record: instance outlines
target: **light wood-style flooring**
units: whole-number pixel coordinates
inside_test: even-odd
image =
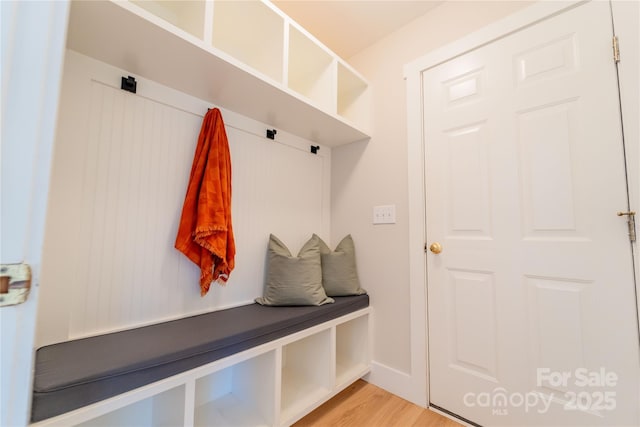
[[[460,427],[462,425],[436,413],[420,407],[362,380],[358,381],[296,423],[294,427],[324,426],[361,427]]]

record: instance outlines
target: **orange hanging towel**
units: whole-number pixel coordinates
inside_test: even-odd
[[[207,293],[213,280],[225,284],[234,267],[235,247],[231,214],[231,163],[228,142],[222,116],[219,109],[215,108],[208,111],[204,118],[195,153],[175,244],[176,248],[201,268],[200,285],[202,297]]]

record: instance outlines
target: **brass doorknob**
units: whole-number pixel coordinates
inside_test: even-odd
[[[436,242],[430,245],[429,249],[432,253],[437,254],[441,253],[442,251],[442,246],[440,243]]]

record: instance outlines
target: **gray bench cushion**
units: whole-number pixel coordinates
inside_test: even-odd
[[[32,421],[36,422],[116,395],[231,355],[290,334],[364,308],[370,304],[367,295],[334,298],[336,303],[317,306],[270,307],[253,304],[129,330],[45,346],[37,350],[36,356],[32,410]]]

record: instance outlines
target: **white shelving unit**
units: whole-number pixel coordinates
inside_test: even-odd
[[[77,0],[72,2],[68,38],[68,48],[146,78],[264,123],[326,146],[336,146],[368,138],[369,119],[368,84],[359,74],[267,0],[231,1],[222,0],[186,1],[137,0],[133,1],[87,1]]]
[[[243,426],[289,426],[369,372],[370,368],[370,307],[358,311],[228,357],[111,398],[31,425],[31,427],[59,426],[106,427],[129,425],[158,427],[183,425],[188,426],[238,427]]]
[[[328,146],[335,146],[369,138],[368,89],[366,82],[358,73],[266,0],[236,1],[217,0],[185,1],[146,0],[142,1],[77,1],[71,4],[67,44],[69,49],[127,71],[133,76],[142,77],[306,139]],[[185,425],[230,426],[282,426],[291,424],[368,372],[370,368],[369,307],[311,328],[114,397],[37,423],[32,426],[103,426],[126,425],[165,426]]]

